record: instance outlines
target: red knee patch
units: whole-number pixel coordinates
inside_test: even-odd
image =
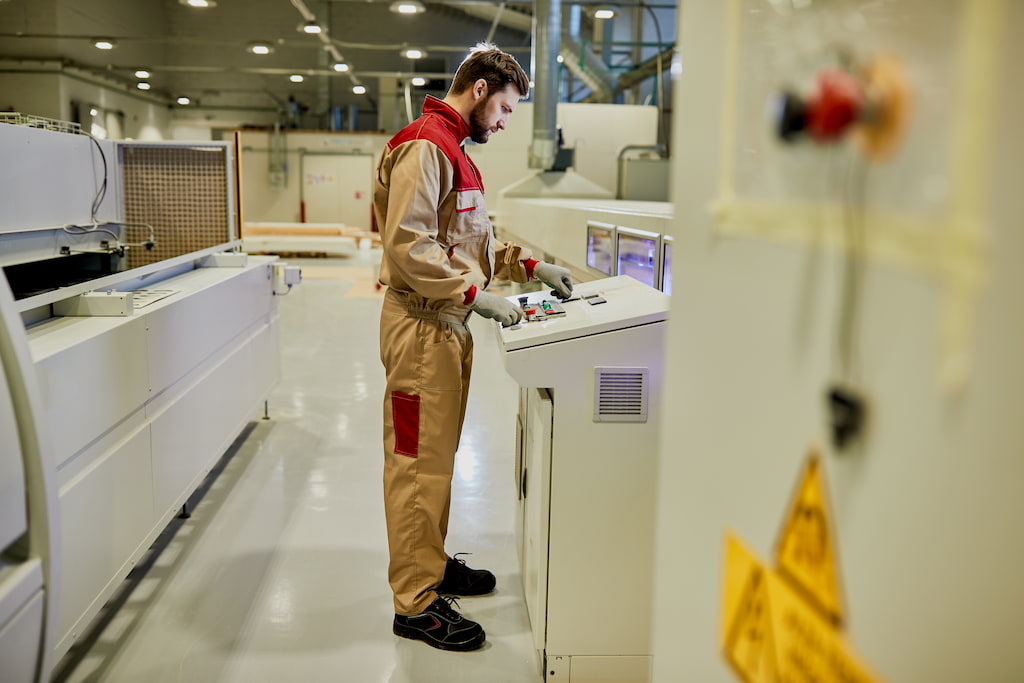
[[[395,453],[412,457],[418,457],[418,444],[420,413],[420,397],[395,391],[391,394],[395,439]]]

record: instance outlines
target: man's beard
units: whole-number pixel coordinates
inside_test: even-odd
[[[490,98],[490,94],[484,99],[476,104],[471,112],[470,121],[470,137],[475,143],[482,144],[487,143],[490,133],[490,126],[487,125],[486,106]]]

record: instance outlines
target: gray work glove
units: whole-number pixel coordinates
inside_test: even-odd
[[[499,321],[504,328],[518,323],[523,317],[522,310],[506,299],[502,297],[478,290],[470,309],[485,317]]]
[[[571,272],[566,268],[545,262],[540,261],[534,266],[533,273],[534,277],[540,280],[554,289],[559,298],[564,299],[568,299],[572,294],[573,285]]]

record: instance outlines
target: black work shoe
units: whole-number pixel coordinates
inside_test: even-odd
[[[393,629],[394,634],[405,638],[421,640],[436,648],[452,651],[469,651],[481,648],[485,641],[485,633],[480,624],[463,617],[451,605],[455,598],[438,596],[421,614],[413,616],[395,615]]]
[[[476,596],[490,593],[495,589],[496,583],[495,576],[489,571],[469,568],[459,556],[468,553],[457,553],[454,558],[448,558],[442,582],[436,589],[437,593],[460,596]]]

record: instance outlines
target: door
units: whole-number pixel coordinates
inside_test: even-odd
[[[548,549],[548,534],[550,499],[550,468],[553,408],[550,392],[545,389],[528,389],[527,394],[522,480],[521,484],[523,513],[522,570],[525,597],[529,614],[535,649],[544,650],[546,646]]]
[[[369,230],[371,224],[373,167],[374,159],[371,155],[311,154],[302,155],[302,199],[304,206],[305,223],[320,223],[343,224],[347,227]]]

